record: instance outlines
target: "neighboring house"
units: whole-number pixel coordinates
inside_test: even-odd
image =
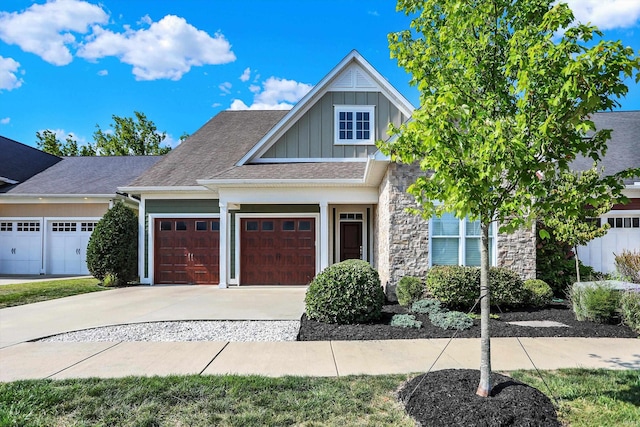
[[[410,117],[414,107],[357,52],[353,50],[289,111],[222,111],[141,176],[120,190],[140,198],[139,259],[141,281],[150,284],[173,284],[182,283],[230,285],[305,285],[322,269],[341,260],[357,258],[370,262],[380,273],[383,284],[390,290],[404,274],[423,276],[432,263],[479,265],[479,224],[445,216],[428,222],[404,210],[416,204],[406,190],[420,172],[417,167],[392,163],[376,149],[375,140],[386,139],[389,122],[398,126]],[[525,277],[535,277],[535,232],[530,228],[511,235],[497,235],[492,231],[491,264],[511,267]]]
[[[4,177],[7,184],[0,186],[0,274],[88,274],[86,263],[86,247],[93,228],[116,199],[123,199],[137,210],[137,200],[129,198],[124,194],[117,194],[117,187],[127,184],[160,159],[157,157],[148,156],[100,157],[56,157],[0,136],[0,176]]]
[[[640,176],[625,180],[626,188],[623,192],[629,199],[629,203],[622,205],[615,205],[611,211],[601,217],[601,221],[607,221],[611,227],[605,236],[595,239],[584,246],[578,248],[578,254],[581,261],[585,264],[591,266],[597,271],[609,273],[615,271],[615,254],[620,254],[623,249],[640,251]],[[597,129],[613,129],[611,139],[608,143],[608,150],[601,164],[605,174],[613,174],[626,169],[640,167],[640,111],[629,111],[627,112],[615,112],[597,113],[592,117]],[[581,159],[572,164],[573,169],[582,170],[589,169],[592,165],[591,159]]]

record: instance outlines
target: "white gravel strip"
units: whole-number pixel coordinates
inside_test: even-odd
[[[128,341],[165,342],[180,341],[229,341],[233,342],[266,341],[295,341],[300,327],[300,321],[170,321],[166,322],[153,322],[102,327],[65,333],[38,340],[40,342],[75,342]]]

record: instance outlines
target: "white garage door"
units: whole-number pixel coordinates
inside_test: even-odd
[[[579,258],[583,263],[592,267],[597,271],[606,272],[615,272],[615,254],[620,254],[625,249],[632,251],[640,251],[640,215],[628,215],[619,217],[607,218],[610,228],[605,236],[595,239],[584,246],[578,248]]]
[[[48,257],[47,274],[54,274],[89,275],[86,263],[86,251],[88,242],[92,232],[97,224],[97,220],[84,220],[80,221],[72,220],[57,220],[48,222]]]
[[[16,220],[0,219],[0,274],[40,274],[42,265],[42,240],[41,221],[32,219],[20,219]]]

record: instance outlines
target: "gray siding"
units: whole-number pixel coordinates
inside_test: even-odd
[[[264,154],[261,158],[364,158],[378,150],[374,145],[334,145],[334,105],[375,105],[375,140],[388,139],[387,130],[389,122],[399,125],[407,119],[391,101],[379,92],[328,92],[308,111]]]

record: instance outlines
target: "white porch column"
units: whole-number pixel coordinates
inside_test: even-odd
[[[149,275],[145,275],[145,250],[147,243],[147,239],[145,239],[145,222],[147,217],[146,212],[146,199],[142,197],[138,206],[139,210],[138,211],[138,269],[140,282],[143,283],[151,284],[148,280]],[[149,224],[150,236],[153,224]]]
[[[227,288],[227,278],[228,274],[227,263],[227,252],[228,230],[228,210],[226,202],[221,201],[219,202],[220,214],[220,221],[219,244],[219,288]]]
[[[325,268],[329,266],[329,217],[328,202],[324,201],[319,203],[320,211],[320,228],[319,232],[320,236],[320,242],[319,246],[320,256],[320,271],[324,270]]]

